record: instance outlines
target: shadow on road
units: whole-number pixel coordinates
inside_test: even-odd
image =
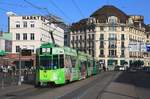
[[[122,83],[126,84],[135,85],[136,87],[140,87],[150,89],[150,73],[148,73],[140,71],[135,71],[137,72],[122,72],[122,73],[114,82]]]

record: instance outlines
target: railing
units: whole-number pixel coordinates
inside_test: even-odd
[[[105,57],[105,55],[99,55],[99,57]]]
[[[125,40],[125,38],[121,38],[121,40]]]
[[[108,55],[108,57],[115,58],[119,57],[118,56],[114,55]]]
[[[108,46],[108,48],[117,48],[117,46]]]
[[[18,85],[19,77],[19,71],[17,70],[13,71],[15,70],[10,70],[4,71],[1,67],[0,69],[0,89],[3,88],[12,86],[17,85]],[[29,84],[34,84],[35,80],[35,70],[21,70],[21,76],[23,77],[23,81],[21,82]]]
[[[125,57],[125,55],[120,55],[120,57]]]
[[[108,38],[108,40],[117,40],[117,38]]]

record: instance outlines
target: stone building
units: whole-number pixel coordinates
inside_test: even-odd
[[[98,59],[100,64],[105,66],[109,68],[109,69],[113,69],[117,65],[124,65],[124,63],[128,63],[128,67],[132,61],[137,60],[148,61],[150,60],[144,60],[147,59],[147,55],[146,51],[138,47],[137,46],[141,46],[141,45],[146,43],[147,36],[146,35],[144,20],[144,17],[139,15],[128,15],[119,9],[114,6],[110,5],[106,5],[104,6],[93,13],[92,13],[90,17],[82,20],[73,24],[72,25],[70,35],[70,46],[81,51],[83,51],[90,54]],[[129,49],[130,46],[132,42],[137,44],[136,47],[135,48]]]

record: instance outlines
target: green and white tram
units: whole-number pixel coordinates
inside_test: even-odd
[[[82,52],[78,52],[77,50],[67,47],[59,47],[54,45],[50,43],[46,43],[48,44],[42,44],[38,50],[37,48],[37,62],[36,79],[36,86],[40,86],[52,84],[65,84],[65,83],[74,81],[78,80],[85,79],[85,78],[98,73],[98,67],[96,63],[96,60],[89,55]]]

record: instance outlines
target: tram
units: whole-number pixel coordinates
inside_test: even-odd
[[[47,44],[43,44],[37,49],[36,56],[37,65],[36,72],[36,81],[35,85],[38,86],[44,86],[54,84],[56,85],[65,84],[69,82],[75,81],[79,80],[84,79],[92,75],[96,75],[99,71],[99,67],[98,67],[96,59],[89,55],[74,49],[67,47],[60,47],[51,43],[45,43]]]

